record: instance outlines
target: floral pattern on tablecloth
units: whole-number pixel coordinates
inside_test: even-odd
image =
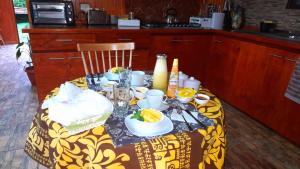
[[[111,137],[107,132],[104,126],[100,126],[74,135],[69,135],[66,129],[59,124],[49,119],[47,111],[39,109],[33,120],[30,128],[25,146],[25,152],[38,162],[50,168],[129,168],[155,168],[159,169],[168,168],[197,168],[201,169],[216,168],[222,168],[225,156],[226,140],[224,119],[224,115],[220,101],[206,89],[202,89],[198,92],[210,95],[211,101],[202,107],[194,102],[190,103],[202,113],[200,114],[214,120],[215,125],[210,126],[206,129],[198,129],[192,132],[181,132],[151,139],[132,144],[127,145],[116,148]],[[80,78],[71,82],[82,88],[87,89],[87,84],[85,78]],[[57,94],[59,88],[55,88],[47,97],[47,98]]]

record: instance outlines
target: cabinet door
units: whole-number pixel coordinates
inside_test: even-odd
[[[253,117],[257,118],[256,115],[257,113],[262,111],[264,105],[264,101],[263,94],[264,91],[262,87],[264,82],[265,74],[269,59],[270,58],[264,54],[267,47],[248,42],[240,42],[240,51],[238,59],[236,68],[233,79],[232,93],[232,98],[229,99],[233,101],[233,104]]]
[[[67,60],[65,54],[63,53],[46,53],[40,54],[34,53],[33,55],[33,59],[34,65],[36,82],[39,101],[42,101],[47,94],[56,87],[59,87],[61,83],[65,82],[67,76],[68,66]]]
[[[73,34],[30,34],[31,43],[32,49],[33,52],[52,51],[77,51],[77,43],[90,43],[95,42],[95,35],[93,34],[77,34],[71,33]]]
[[[224,37],[220,36],[214,36],[212,42],[211,51],[210,55],[207,59],[206,76],[207,76],[206,83],[207,87],[220,97],[225,100],[230,101],[233,88],[232,87],[233,76],[235,72],[239,55],[240,46],[239,41]]]
[[[295,67],[296,59],[299,54],[294,53],[284,50],[277,49],[273,48],[268,48],[266,53],[269,57],[269,62],[265,76],[264,86],[264,92],[265,104],[264,111],[259,114],[261,121],[273,129],[277,131],[281,134],[289,138],[298,144],[300,144],[299,130],[300,126],[300,105],[290,100],[284,96],[286,90],[290,79]]]
[[[153,69],[155,63],[156,57],[155,59],[156,54],[162,53],[167,54],[167,58],[168,70],[171,71],[172,63],[174,58],[179,58],[179,70],[182,71],[190,76],[193,76],[198,79],[203,80],[204,78],[205,61],[207,56],[210,54],[208,49],[210,44],[210,37],[205,35],[201,35],[197,36],[193,35],[176,35],[158,36],[158,35],[153,37],[152,45],[151,46],[150,63],[153,64]]]
[[[85,73],[82,58],[80,53],[79,52],[76,52],[68,54],[67,58],[69,69],[68,67],[68,72],[66,78],[66,80],[73,80],[77,78],[85,76]]]

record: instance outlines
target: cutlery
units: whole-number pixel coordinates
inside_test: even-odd
[[[181,112],[177,114],[180,114],[184,120],[185,123],[189,130],[189,131],[193,131],[193,129],[189,124],[185,118],[182,112],[182,110],[178,109],[177,108],[177,112]]]
[[[180,109],[183,111],[187,112],[187,114],[191,116],[200,126],[206,129],[207,129],[207,126],[202,123],[202,122],[198,120],[199,119],[195,117],[189,110],[185,109],[185,107],[181,104],[179,104]]]
[[[91,81],[93,85],[95,85],[94,76],[93,74],[89,74],[91,75]]]

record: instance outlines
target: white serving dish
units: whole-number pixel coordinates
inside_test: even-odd
[[[143,122],[136,119],[131,119],[132,114],[130,115],[128,115],[125,119],[125,125],[132,134],[141,137],[149,137],[161,135],[168,133],[172,131],[174,127],[172,122],[169,118],[164,115],[161,121],[155,123]]]
[[[207,95],[203,94],[197,94],[194,99],[197,104],[203,105],[207,103],[210,99],[211,98]],[[199,99],[197,99],[197,96],[201,96],[201,97],[205,98],[205,100]]]

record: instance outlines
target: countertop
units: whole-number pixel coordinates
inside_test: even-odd
[[[53,33],[57,34],[58,33],[62,33],[66,34],[71,33],[107,33],[112,32],[121,33],[119,32],[126,33],[145,33],[157,35],[162,34],[166,35],[167,34],[198,34],[217,35],[221,35],[225,36],[254,42],[264,44],[269,44],[290,50],[294,50],[295,51],[300,52],[300,38],[298,37],[294,39],[290,39],[290,38],[269,33],[261,33],[257,31],[240,30],[234,31],[216,30],[212,29],[196,28],[138,28],[140,27],[134,28],[122,28],[115,26],[108,25],[92,26],[68,26],[46,25],[39,26],[31,26],[22,30],[25,33],[33,34],[44,33],[50,34]]]

